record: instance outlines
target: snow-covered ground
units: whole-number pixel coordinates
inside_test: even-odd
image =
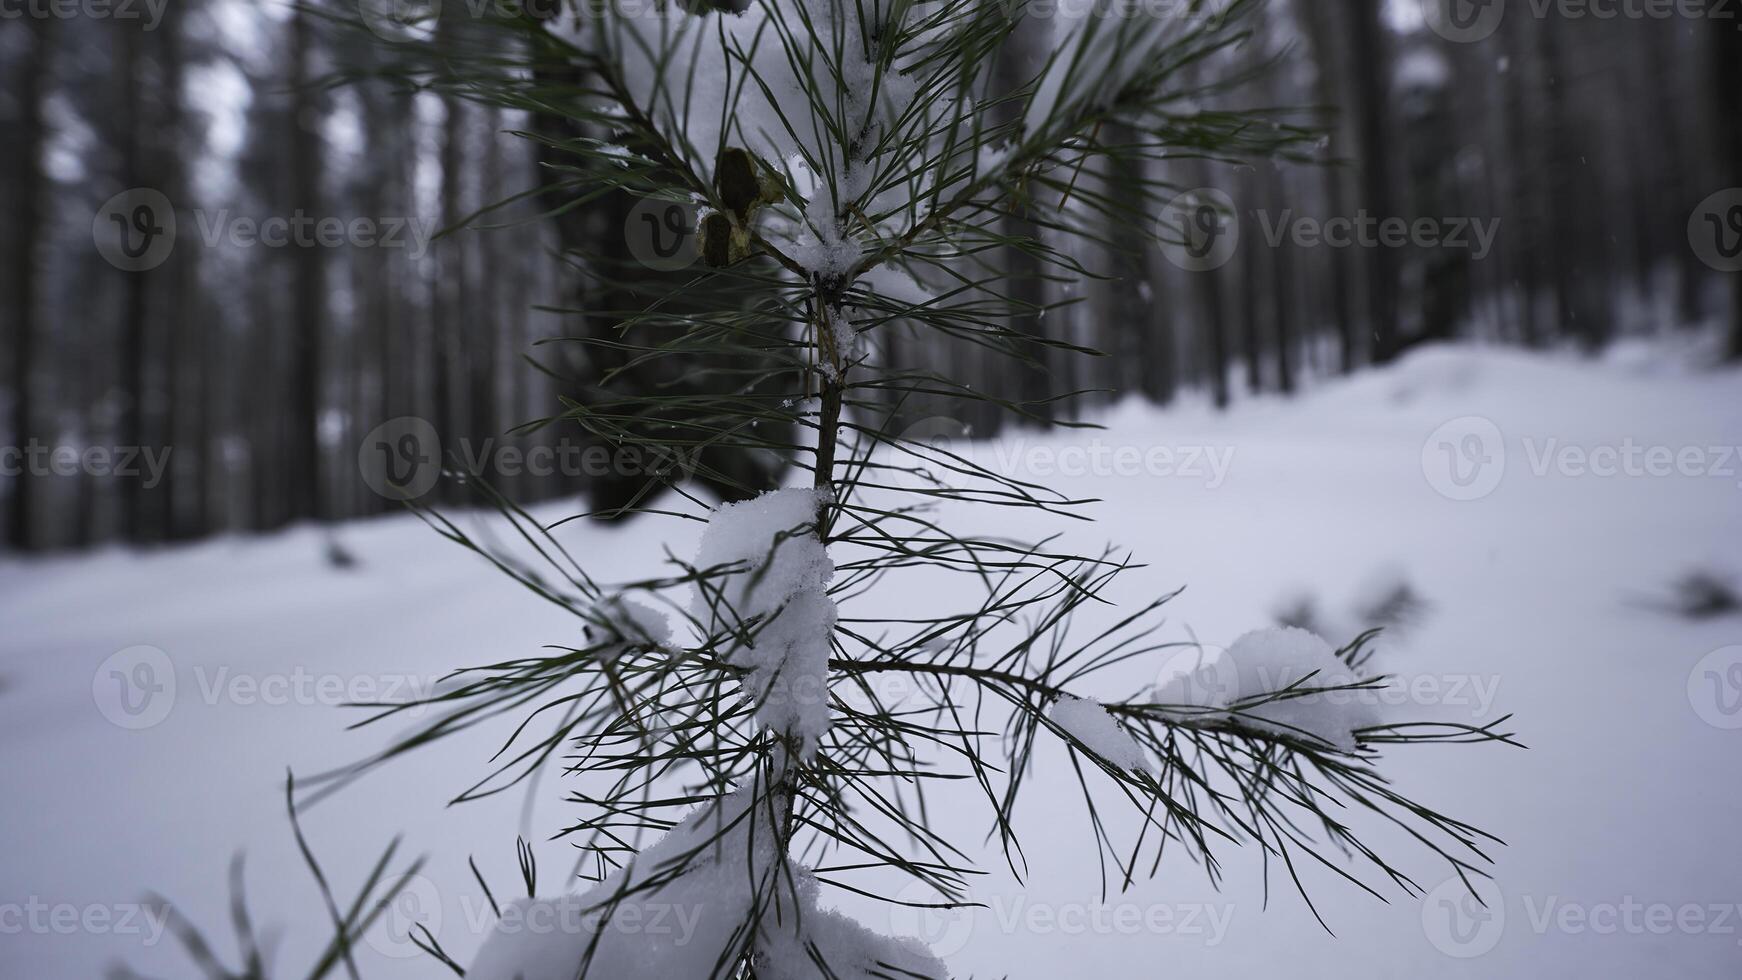
[[[1411,684],[1419,713],[1476,722],[1511,713],[1527,749],[1434,746],[1391,752],[1384,769],[1412,794],[1502,836],[1489,911],[1467,910],[1450,889],[1382,904],[1322,875],[1312,879],[1331,937],[1279,876],[1266,897],[1257,854],[1224,849],[1224,890],[1182,862],[1125,894],[1101,897],[1080,799],[1059,749],[1044,751],[1021,816],[1032,874],[1020,884],[991,859],[974,896],[990,908],[955,917],[892,913],[846,895],[827,897],[883,931],[925,931],[959,976],[1733,977],[1742,972],[1742,617],[1672,618],[1650,601],[1689,568],[1742,572],[1742,422],[1742,374],[1680,371],[1649,349],[1595,363],[1493,350],[1437,349],[1295,398],[1247,401],[1228,413],[1129,405],[1107,414],[1105,432],[1015,435],[976,450],[982,460],[1096,503],[1099,524],[1070,530],[1078,543],[1118,542],[1149,564],[1118,586],[1127,600],[1189,585],[1171,607],[1169,631],[1225,645],[1302,592],[1315,596],[1324,619],[1353,625],[1350,607],[1378,574],[1407,582],[1432,608],[1404,638],[1387,643],[1378,666]],[[456,665],[492,662],[569,640],[573,622],[407,517],[340,528],[357,568],[331,568],[317,529],[164,551],[0,563],[0,978],[89,978],[120,960],[157,977],[192,976],[178,946],[158,929],[148,890],[171,898],[229,951],[225,867],[233,852],[246,852],[249,906],[288,966],[324,939],[322,903],[294,848],[281,798],[286,767],[305,775],[364,754],[382,735],[347,731],[343,700],[405,697]],[[561,787],[549,778],[532,794],[446,808],[442,804],[479,774],[493,743],[473,737],[400,762],[306,812],[303,825],[343,901],[394,833],[431,860],[386,922],[422,921],[465,963],[492,923],[465,863],[472,854],[499,893],[515,893],[514,835],[541,842],[562,820]],[[614,530],[572,525],[562,533],[578,559],[604,580],[656,573],[663,544],[693,555],[699,524],[667,521]],[[384,927],[357,954],[365,978],[423,977],[443,972]],[[938,817],[966,845],[984,840],[983,813],[947,810]],[[560,890],[565,845],[540,842],[545,890]],[[1085,695],[1127,695],[1154,679],[1146,666]],[[1431,861],[1404,849],[1404,865],[1432,889],[1443,875]],[[1009,520],[1000,513],[955,516],[972,528]]]

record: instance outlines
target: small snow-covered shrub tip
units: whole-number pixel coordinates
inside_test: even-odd
[[[787,489],[718,508],[710,520],[696,560],[698,569],[729,568],[721,582],[698,582],[695,614],[710,635],[727,635],[726,656],[730,663],[748,670],[744,688],[756,707],[756,719],[770,730],[799,740],[804,757],[814,754],[817,742],[829,727],[827,664],[837,611],[826,590],[836,571],[814,529],[830,496],[821,490]]]
[[[1359,677],[1323,638],[1301,628],[1285,627],[1254,631],[1241,637],[1206,668],[1226,682],[1207,686],[1184,674],[1171,678],[1154,691],[1155,704],[1181,709],[1182,717],[1192,722],[1210,718],[1283,737],[1309,740],[1347,753],[1356,749],[1356,733],[1380,723],[1375,701],[1346,695],[1353,691],[1372,688],[1371,679]]]

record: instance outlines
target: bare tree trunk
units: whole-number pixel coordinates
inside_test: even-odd
[[[1013,398],[1041,416],[1050,416],[1053,408],[1045,402],[1053,393],[1050,350],[1039,341],[1045,336],[1040,312],[1048,300],[1042,260],[1015,247],[1000,250],[1005,276],[1004,292],[1018,307],[1008,321],[1010,329],[1031,341],[1021,347],[1032,364],[1017,363]],[[997,59],[993,87],[1000,94],[1017,91],[1039,72],[1050,46],[1046,34],[1050,29],[1050,20],[1026,15],[1008,37]],[[1018,199],[1003,222],[1003,233],[1011,238],[1038,240],[1041,229],[1028,217],[1026,204]],[[1011,103],[1000,122],[1008,122],[1014,114],[1022,111],[1019,103]]]
[[[196,491],[197,524],[203,534],[212,534],[226,529],[229,521],[228,505],[232,492],[227,455],[220,444],[218,423],[230,421],[221,411],[219,366],[232,363],[231,336],[219,324],[210,299],[202,296],[202,316],[212,316],[212,326],[200,332],[198,344],[190,354],[196,374],[194,389],[194,436],[202,458]]]
[[[102,344],[90,339],[65,342],[63,355],[73,379],[58,386],[65,392],[58,398],[75,406],[81,428],[93,428],[96,424],[94,409],[113,388],[116,380],[109,372],[115,365]],[[104,497],[96,481],[88,478],[75,481],[72,505],[73,525],[70,542],[73,547],[82,548],[94,544],[102,530]],[[114,271],[101,256],[91,254],[83,257],[77,271],[86,281],[99,282]],[[103,296],[103,304],[106,312],[114,312],[108,296]],[[45,291],[39,288],[36,293],[40,304]],[[37,323],[43,322],[43,312],[38,308]],[[112,428],[102,432],[106,436],[113,436]],[[39,346],[38,358],[46,361]],[[45,338],[37,337],[38,346]]]
[[[1113,277],[1103,291],[1107,297],[1104,317],[1108,339],[1103,348],[1115,356],[1109,366],[1118,373],[1119,394],[1135,390],[1158,403],[1167,403],[1173,396],[1173,367],[1170,347],[1163,342],[1168,327],[1165,311],[1152,301],[1145,235],[1132,221],[1118,221],[1108,229]],[[1112,158],[1106,178],[1108,194],[1128,193],[1142,181],[1144,162],[1126,158]],[[1135,145],[1140,138],[1130,127],[1120,124],[1108,124],[1103,133],[1103,141],[1112,147]]]
[[[1350,41],[1349,66],[1355,80],[1353,94],[1362,187],[1361,206],[1378,221],[1394,216],[1390,162],[1393,151],[1387,114],[1390,90],[1390,59],[1381,19],[1381,0],[1346,0]],[[1399,352],[1397,325],[1397,265],[1395,255],[1386,246],[1368,249],[1367,315],[1374,362],[1382,364],[1393,360]]]
[[[496,402],[497,343],[502,329],[501,311],[498,306],[499,268],[497,261],[499,250],[490,243],[481,243],[478,251],[480,271],[478,313],[471,325],[475,343],[469,365],[471,388],[469,396],[473,432],[480,438],[496,438],[501,430]],[[482,183],[492,193],[502,185],[503,175],[501,138],[495,109],[488,109],[482,130],[486,141],[482,164]]]
[[[1412,215],[1471,215],[1456,164],[1460,139],[1450,101],[1451,93],[1464,91],[1454,73],[1446,85],[1426,84],[1406,85],[1398,100],[1399,129],[1403,137],[1402,171],[1409,189],[1405,205]],[[1416,290],[1412,333],[1398,339],[1398,352],[1420,343],[1450,340],[1469,314],[1472,276],[1470,252],[1459,248],[1418,248],[1412,251],[1412,280]]]
[[[1577,337],[1587,350],[1594,351],[1607,342],[1612,331],[1609,300],[1603,269],[1606,265],[1601,230],[1590,219],[1591,203],[1600,199],[1589,160],[1575,143],[1572,109],[1565,94],[1568,79],[1559,34],[1568,22],[1557,18],[1537,25],[1537,54],[1545,80],[1545,118],[1549,165],[1548,200],[1552,235],[1551,272],[1561,328]]]
[[[1291,395],[1295,389],[1294,351],[1295,343],[1294,310],[1296,304],[1292,244],[1286,240],[1269,251],[1271,263],[1271,290],[1274,330],[1273,338],[1278,391]],[[1274,213],[1289,198],[1281,167],[1272,161],[1267,167],[1266,199]]]
[[[1337,106],[1344,102],[1333,68],[1340,54],[1334,39],[1339,35],[1334,23],[1339,9],[1321,0],[1304,4],[1301,12],[1314,65],[1315,95],[1320,105]],[[1353,307],[1352,265],[1346,250],[1327,250],[1331,312],[1339,349],[1339,370],[1346,375],[1353,370],[1357,351]],[[1322,170],[1327,209],[1331,217],[1347,217],[1346,172],[1339,166],[1324,166]],[[1333,128],[1329,146],[1331,159],[1337,158],[1346,142],[1346,132],[1340,121]]]
[[[249,526],[257,531],[277,528],[289,518],[290,486],[285,474],[293,463],[285,458],[287,443],[283,412],[274,407],[289,403],[280,367],[284,350],[292,344],[282,340],[282,329],[286,324],[282,306],[268,275],[257,275],[250,287],[250,306],[254,313],[253,327],[244,342],[247,376],[259,380],[253,389],[231,399],[231,403],[239,408],[249,435]]]
[[[465,236],[451,235],[438,245],[438,273],[433,314],[435,370],[435,424],[445,449],[457,445],[456,439],[473,435],[465,427],[456,380],[459,369],[458,361],[463,361],[462,334],[468,323],[470,293],[465,262]],[[443,120],[439,162],[441,170],[439,223],[444,231],[451,231],[463,217],[461,199],[463,144],[462,106],[459,99],[448,94],[442,98]],[[442,484],[449,494],[459,489]],[[450,502],[460,499],[451,495],[446,497]]]
[[[1141,333],[1140,357],[1136,367],[1139,373],[1139,386],[1146,396],[1156,403],[1164,405],[1172,402],[1178,392],[1179,372],[1176,340],[1177,308],[1172,302],[1145,301],[1145,316]],[[1152,260],[1144,263],[1143,275],[1150,296],[1160,298],[1164,281],[1155,274]]]
[[[327,514],[327,471],[320,440],[327,292],[325,254],[314,242],[301,241],[291,250],[294,271],[291,304],[292,377],[289,460],[291,518],[323,519]],[[322,106],[312,84],[316,76],[313,14],[298,6],[291,17],[291,126],[294,136],[290,152],[291,210],[319,220],[323,161]]]
[[[1546,247],[1534,189],[1538,185],[1536,141],[1532,139],[1527,100],[1528,78],[1523,64],[1529,47],[1521,32],[1534,22],[1527,18],[1514,18],[1502,21],[1499,37],[1504,54],[1513,67],[1505,75],[1500,94],[1505,139],[1510,151],[1505,200],[1512,211],[1517,234],[1506,242],[1506,254],[1513,272],[1513,283],[1519,299],[1518,320],[1521,341],[1528,347],[1540,347],[1548,340],[1538,320],[1536,299],[1541,289],[1542,274],[1539,253]]]
[[[137,448],[146,446],[149,373],[147,365],[149,317],[148,272],[124,270],[120,352],[122,397],[118,431],[119,445]],[[146,186],[144,134],[148,124],[142,94],[149,82],[144,77],[143,32],[125,27],[119,30],[118,72],[124,81],[121,103],[121,180],[125,189]],[[123,541],[148,541],[154,536],[147,524],[140,481],[124,480],[117,483],[120,510],[119,535]]]
[[[206,531],[199,513],[198,487],[207,458],[207,445],[199,442],[185,443],[182,436],[190,430],[182,425],[189,411],[199,412],[197,398],[190,398],[187,388],[198,385],[198,349],[201,319],[198,315],[198,249],[184,249],[173,255],[158,273],[166,279],[161,310],[165,350],[164,405],[160,429],[163,448],[191,445],[191,450],[173,450],[159,484],[147,493],[155,498],[154,521],[169,540],[189,540]],[[185,55],[179,20],[157,32],[161,68],[163,116],[158,128],[159,160],[154,168],[167,196],[174,202],[186,201],[190,198],[185,161],[196,158],[195,142],[188,138],[183,94]]]
[[[395,416],[396,368],[394,361],[398,310],[410,301],[398,289],[399,250],[371,249],[367,258],[359,257],[356,264],[367,268],[366,281],[358,283],[357,372],[363,374],[367,364],[375,385],[355,403],[351,438],[345,443],[347,452],[356,448],[369,431]],[[404,165],[403,116],[389,110],[387,93],[372,85],[360,87],[367,150],[362,200],[367,213],[380,216],[393,206],[409,216],[413,202],[404,194],[399,175]],[[385,500],[366,491],[356,499],[361,514],[378,512]]]
[[[25,447],[36,434],[32,385],[37,368],[36,347],[38,288],[37,252],[43,236],[43,200],[46,182],[40,165],[46,131],[43,116],[44,79],[49,70],[54,26],[51,18],[29,18],[31,35],[27,58],[16,66],[18,87],[12,93],[20,115],[8,138],[13,166],[6,189],[12,205],[8,235],[11,239],[9,304],[12,328],[11,439],[16,446]],[[32,476],[22,468],[13,481],[6,539],[10,547],[28,551],[35,542],[36,502]]]
[[[1228,357],[1224,314],[1218,270],[1205,270],[1194,274],[1199,285],[1201,305],[1204,315],[1202,329],[1209,361],[1207,367],[1214,403],[1218,409],[1226,408],[1230,401],[1228,381]]]
[[[1712,102],[1716,112],[1715,122],[1719,154],[1720,174],[1725,186],[1742,187],[1742,119],[1738,119],[1736,101],[1738,94],[1742,92],[1742,33],[1731,20],[1714,18],[1707,29],[1710,41],[1712,70],[1715,75]],[[1731,272],[1728,276],[1730,292],[1728,360],[1742,362],[1742,272]]]
[[[1227,320],[1221,282],[1221,270],[1216,268],[1189,271],[1185,274],[1195,283],[1198,295],[1201,318],[1197,338],[1203,344],[1199,358],[1200,369],[1207,373],[1214,403],[1219,410],[1229,405]],[[1195,175],[1196,186],[1210,186],[1209,169],[1200,162]]]
[[[1262,248],[1250,245],[1239,258],[1240,267],[1242,328],[1241,333],[1247,392],[1253,396],[1263,391],[1263,345],[1262,322],[1264,314]],[[1248,180],[1243,200],[1251,201],[1256,199],[1253,189],[1254,181]]]
[[[1699,319],[1699,287],[1705,271],[1696,254],[1684,245],[1682,224],[1677,218],[1688,206],[1689,191],[1698,186],[1698,172],[1683,127],[1685,121],[1674,82],[1677,69],[1675,32],[1657,31],[1645,34],[1645,78],[1650,80],[1641,90],[1650,93],[1649,120],[1655,131],[1653,142],[1659,149],[1649,157],[1662,162],[1661,169],[1666,178],[1662,187],[1654,181],[1637,191],[1641,204],[1651,208],[1655,217],[1652,241],[1661,255],[1669,256],[1675,272],[1675,312],[1683,324],[1691,326]],[[1714,95],[1720,123],[1734,123],[1733,105],[1739,80],[1733,76],[1728,80],[1719,77]],[[1710,32],[1717,46],[1734,39],[1734,20],[1726,23],[1714,18]],[[1728,57],[1733,62],[1739,53],[1733,47]]]

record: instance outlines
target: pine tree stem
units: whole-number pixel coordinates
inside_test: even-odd
[[[838,381],[828,380],[822,385],[818,443],[816,453],[813,486],[819,490],[832,485],[832,472],[836,461],[839,425],[843,398],[843,387]],[[826,538],[823,528],[819,525],[819,534]]]
[[[837,373],[824,381],[821,391],[821,410],[819,420],[819,432],[814,469],[813,488],[822,489],[830,488],[837,452],[839,426],[843,397],[843,385]],[[791,748],[784,743],[776,747],[778,761],[775,770],[776,804],[781,812],[781,842],[783,851],[790,847],[795,821],[796,785],[796,770],[800,763]],[[818,506],[816,536],[826,545],[829,537],[827,524],[828,504],[821,501]]]

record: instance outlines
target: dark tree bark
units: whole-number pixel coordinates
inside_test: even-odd
[[[1361,187],[1361,207],[1379,221],[1395,215],[1391,182],[1391,161],[1393,152],[1388,114],[1391,62],[1381,19],[1382,0],[1345,0],[1350,45],[1347,63],[1353,79],[1353,113],[1358,144]],[[1398,355],[1397,260],[1390,248],[1376,247],[1368,249],[1367,316],[1374,363],[1385,364]]]
[[[1711,69],[1714,75],[1711,105],[1715,108],[1715,122],[1722,186],[1742,188],[1742,119],[1738,118],[1737,99],[1742,93],[1742,33],[1731,20],[1713,18],[1708,29],[1711,52]],[[1730,296],[1728,358],[1732,361],[1742,361],[1742,272],[1730,272],[1728,278]]]
[[[354,369],[361,374],[368,364],[375,386],[354,407],[353,439],[347,442],[346,449],[355,448],[371,429],[398,415],[399,388],[397,338],[399,312],[410,300],[400,293],[400,250],[372,249],[356,260],[367,281],[357,283],[360,344]],[[380,215],[409,203],[400,176],[406,165],[405,115],[394,111],[394,100],[376,86],[363,86],[359,92],[365,124],[366,161],[360,190],[363,206],[367,214]],[[379,512],[387,501],[371,492],[363,492],[358,499],[361,513]]]
[[[148,420],[150,375],[148,359],[153,353],[149,344],[151,271],[124,271],[119,273],[122,279],[123,305],[120,326],[120,387],[122,394],[117,429],[119,445],[138,448],[148,445]],[[127,26],[118,30],[118,65],[123,84],[120,126],[120,179],[123,189],[151,186],[147,171],[146,131],[150,126],[143,94],[151,89],[143,50],[145,33]],[[116,488],[120,506],[119,533],[124,541],[154,542],[160,529],[152,526],[145,506],[143,485],[138,479],[119,480]]]
[[[1109,366],[1117,373],[1119,394],[1135,390],[1160,405],[1173,399],[1174,368],[1165,307],[1153,301],[1146,236],[1135,220],[1116,221],[1107,231],[1111,246],[1111,279],[1105,290],[1103,334],[1108,338],[1101,346],[1114,356]],[[1122,157],[1111,160],[1106,178],[1108,194],[1127,193],[1142,182],[1141,162]],[[1126,125],[1114,123],[1103,128],[1102,140],[1110,146],[1133,146],[1140,137]]]
[[[1339,51],[1335,40],[1338,35],[1335,23],[1338,8],[1321,1],[1303,4],[1301,11],[1314,69],[1314,90],[1317,101],[1323,106],[1339,106],[1344,102],[1333,66],[1338,63]],[[1354,323],[1352,278],[1355,270],[1345,250],[1327,250],[1330,312],[1338,342],[1339,370],[1346,375],[1354,369],[1357,351]],[[1325,201],[1330,217],[1347,216],[1346,168],[1328,164],[1322,168]],[[1332,125],[1327,156],[1335,161],[1342,156],[1347,142],[1346,130],[1340,118]]]
[[[1005,275],[1003,292],[1015,305],[1015,311],[1007,320],[1009,329],[1028,341],[1018,346],[1030,363],[1016,365],[1013,398],[1038,415],[1049,418],[1054,408],[1046,402],[1055,392],[1050,351],[1041,341],[1045,336],[1041,312],[1048,301],[1044,266],[1040,259],[1018,248],[1005,248],[999,253]],[[1048,20],[1025,15],[1008,37],[997,58],[992,85],[997,93],[1015,92],[1031,81],[1040,70],[1050,49]],[[1028,204],[1018,199],[1004,219],[1002,233],[1012,238],[1039,241],[1040,229],[1028,215]],[[1001,108],[1000,124],[1007,124],[1022,112],[1021,103],[1013,102]]]
[[[46,132],[43,114],[44,82],[50,69],[54,26],[51,18],[31,18],[27,54],[15,67],[16,87],[12,93],[19,113],[14,125],[8,126],[9,170],[6,193],[11,205],[9,266],[7,296],[11,326],[11,441],[24,448],[37,433],[33,384],[38,368],[36,346],[38,306],[38,251],[43,241],[43,203],[47,183],[40,164]],[[6,539],[12,548],[29,551],[35,543],[36,495],[33,478],[23,471],[13,481]]]
[[[1192,273],[1198,285],[1201,305],[1204,314],[1202,331],[1208,359],[1207,369],[1214,403],[1218,409],[1226,408],[1230,402],[1228,379],[1228,353],[1219,272],[1214,269]]]
[[[238,410],[248,435],[248,524],[255,530],[273,530],[288,521],[290,512],[288,479],[287,440],[285,413],[274,408],[290,403],[282,370],[285,352],[293,345],[283,339],[283,327],[289,324],[271,276],[259,275],[250,283],[249,298],[255,327],[245,338],[241,360],[246,364],[245,375],[253,384],[235,386],[228,401]]]
[[[295,519],[325,519],[329,492],[319,434],[323,407],[323,353],[325,347],[327,288],[326,257],[319,245],[304,240],[291,249],[294,288],[291,300],[291,388],[290,435],[288,451],[291,517]],[[291,146],[289,150],[290,210],[314,218],[320,217],[324,153],[322,126],[324,103],[312,84],[319,73],[312,13],[298,6],[290,19]]]
[[[435,285],[434,328],[434,421],[445,450],[453,451],[459,437],[472,438],[459,405],[461,393],[457,380],[464,366],[463,337],[469,323],[470,283],[465,261],[466,236],[452,234],[436,245],[439,271]],[[442,134],[439,161],[441,171],[440,200],[440,225],[444,231],[452,231],[464,215],[460,201],[463,163],[463,106],[457,97],[444,94]],[[451,503],[463,500],[463,489],[443,481],[444,499]]]
[[[1553,18],[1537,25],[1537,59],[1544,75],[1545,143],[1548,155],[1547,192],[1550,222],[1556,239],[1549,250],[1551,275],[1562,330],[1575,336],[1588,351],[1596,351],[1607,342],[1613,330],[1606,279],[1605,235],[1594,219],[1601,196],[1589,158],[1577,142],[1573,108],[1567,95],[1568,81],[1560,34],[1570,22]]]
[[[1229,405],[1231,395],[1228,382],[1229,350],[1227,335],[1227,319],[1221,279],[1224,267],[1189,271],[1183,273],[1193,285],[1198,301],[1199,327],[1192,341],[1199,345],[1196,369],[1207,376],[1215,406],[1221,410]],[[1188,166],[1187,172],[1194,187],[1212,187],[1210,167],[1201,159]]]
[[[481,241],[477,250],[480,272],[477,302],[478,314],[471,326],[471,334],[475,339],[469,363],[471,424],[472,431],[480,438],[496,439],[502,428],[497,411],[497,344],[504,325],[498,298],[501,271],[497,258],[500,250]],[[481,168],[483,185],[490,194],[502,186],[503,173],[501,138],[495,110],[486,110],[486,124],[482,127],[485,143]]]
[[[1271,266],[1271,287],[1269,291],[1272,300],[1274,353],[1278,391],[1286,395],[1295,391],[1295,290],[1293,245],[1286,241],[1269,251]],[[1273,162],[1265,169],[1268,176],[1266,198],[1273,212],[1290,197],[1281,167]]]
[[[197,413],[202,319],[197,313],[199,248],[179,248],[159,271],[164,280],[161,313],[165,349],[163,386],[165,395],[160,428],[163,446],[172,449],[161,482],[147,493],[155,509],[153,519],[169,540],[189,540],[205,532],[197,486],[201,481],[209,447],[201,441],[183,439],[194,427],[186,424],[191,405]],[[187,113],[183,101],[186,55],[180,30],[182,18],[156,32],[162,83],[162,112],[157,134],[158,152],[155,168],[165,193],[173,203],[191,200],[186,174],[187,162],[198,157],[197,142],[187,133]]]
[[[1503,19],[1498,36],[1504,56],[1513,66],[1504,76],[1500,97],[1509,173],[1505,198],[1516,235],[1507,237],[1505,254],[1513,273],[1512,282],[1519,297],[1518,322],[1521,343],[1530,348],[1542,347],[1549,339],[1537,317],[1537,298],[1542,289],[1542,263],[1539,257],[1545,247],[1546,235],[1538,202],[1538,141],[1531,140],[1530,107],[1527,102],[1529,75],[1525,67],[1525,55],[1531,48],[1522,33],[1536,22],[1528,18]]]
[[[1399,94],[1398,103],[1404,140],[1403,164],[1409,190],[1408,204],[1411,214],[1423,216],[1465,215],[1470,213],[1460,189],[1457,161],[1458,136],[1449,102],[1451,93],[1461,90],[1454,75],[1447,85],[1411,85]],[[1465,247],[1427,247],[1413,251],[1419,285],[1419,307],[1414,318],[1418,326],[1412,336],[1398,338],[1399,351],[1420,343],[1450,340],[1468,313],[1472,256]]]
[[[1240,258],[1241,306],[1241,338],[1247,394],[1257,395],[1263,391],[1264,340],[1262,323],[1265,311],[1263,255],[1258,247],[1249,246]],[[1253,200],[1253,196],[1247,195],[1244,200]]]
[[[1654,133],[1653,142],[1658,150],[1641,158],[1656,163],[1663,177],[1647,176],[1647,183],[1635,191],[1638,203],[1650,209],[1652,254],[1660,260],[1667,256],[1674,269],[1675,309],[1679,320],[1690,327],[1699,321],[1699,287],[1706,271],[1695,253],[1685,246],[1683,225],[1679,218],[1686,209],[1691,190],[1698,186],[1698,173],[1684,128],[1685,116],[1676,94],[1678,31],[1659,30],[1643,34],[1645,84],[1640,89],[1649,94],[1648,122]],[[1734,104],[1742,78],[1716,79],[1715,93],[1720,126],[1735,123]],[[1710,33],[1721,47],[1726,42],[1735,43],[1735,22],[1717,19]],[[1727,57],[1733,64],[1739,53],[1732,47]],[[1632,147],[1622,148],[1632,158]]]

